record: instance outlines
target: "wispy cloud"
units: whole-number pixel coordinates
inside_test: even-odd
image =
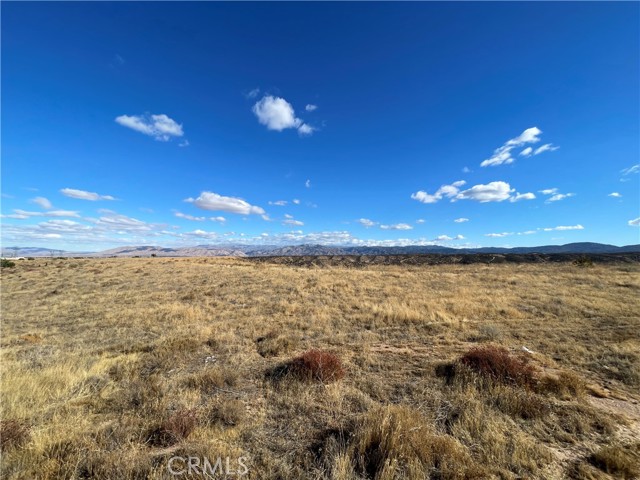
[[[545,144],[537,148],[533,153],[533,155],[538,155],[547,151],[554,151],[559,149],[561,147],[555,146],[553,145],[549,143],[550,144]]]
[[[276,201],[269,201],[268,203],[269,205],[278,206],[285,206],[289,203],[285,200],[280,200]]]
[[[380,225],[380,228],[384,230],[412,230],[414,227],[410,225],[405,223],[397,223],[399,224],[384,225]]]
[[[254,214],[264,215],[265,211],[260,207],[252,205],[240,198],[224,196],[211,192],[203,191],[197,199],[189,198],[185,199],[185,201],[193,204],[202,209],[216,211],[222,211],[230,213],[247,215]]]
[[[640,217],[639,217],[635,219],[633,219],[628,221],[628,225],[630,226],[634,226],[636,227],[640,226]]]
[[[106,200],[111,201],[116,199],[112,195],[102,195],[94,192],[90,192],[82,190],[68,188],[64,188],[59,191],[64,195],[71,198],[92,201],[97,201]]]
[[[542,131],[536,127],[532,127],[527,129],[520,135],[509,140],[495,150],[492,156],[480,163],[481,167],[494,166],[513,163],[515,159],[512,155],[512,149],[525,145],[539,142]],[[533,155],[537,155],[546,151],[550,151],[557,150],[559,147],[549,144],[545,144],[535,150],[531,147],[525,147],[518,155],[527,157]]]
[[[311,182],[308,178],[305,182],[305,187],[307,188],[311,188]]]
[[[12,214],[4,216],[6,218],[25,219],[31,217],[80,217],[79,212],[75,211],[61,210],[50,210],[43,212],[26,211],[19,209],[14,209]]]
[[[302,202],[298,199],[293,199],[292,202],[293,204],[298,205]]]
[[[312,104],[308,104],[305,106],[305,110],[308,112],[312,112],[314,111],[319,107],[316,105]]]
[[[623,196],[618,192],[613,192],[609,194],[608,195],[608,196],[616,198],[619,198]]]
[[[201,221],[199,222],[206,220],[206,218],[204,217],[198,217],[187,214],[182,213],[182,212],[177,211],[173,213],[176,217],[192,221]]]
[[[115,122],[123,126],[152,137],[159,141],[168,141],[173,137],[182,137],[184,134],[182,126],[165,114],[153,114],[149,115],[123,115],[116,117]]]
[[[640,172],[640,164],[636,164],[632,166],[621,170],[622,175],[624,176],[632,174],[636,174]]]
[[[300,135],[309,135],[313,133],[314,129],[299,118],[296,117],[295,112],[292,105],[283,98],[266,95],[253,106],[252,111],[256,116],[260,124],[265,125],[268,130],[281,131],[287,129],[297,129]]]
[[[418,224],[424,224],[425,222],[425,220],[423,219],[417,219],[415,223]]]
[[[551,188],[549,189],[540,190],[539,192],[550,197],[544,202],[546,203],[555,202],[563,200],[566,198],[574,197],[577,194],[573,193],[568,193],[564,194],[559,192],[558,188]]]
[[[435,238],[434,241],[441,242],[447,242],[457,240],[462,240],[466,238],[462,235],[456,235],[455,237],[451,237],[447,235],[440,235]]]
[[[577,225],[571,226],[560,226],[543,228],[542,230],[545,231],[558,231],[579,230],[583,230],[584,228],[582,225],[578,224]]]
[[[52,204],[47,198],[43,197],[36,197],[32,199],[31,198],[30,202],[36,204],[42,208],[46,210],[49,210],[53,208]]]
[[[259,95],[260,91],[260,88],[254,88],[246,93],[245,96],[246,98],[251,99],[255,98]]]
[[[467,218],[462,217],[454,220],[455,223],[462,223],[467,222],[470,220]]]

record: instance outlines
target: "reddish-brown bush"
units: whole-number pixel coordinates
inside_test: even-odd
[[[345,373],[342,363],[339,357],[332,353],[316,349],[312,349],[304,353],[292,361],[290,365],[290,373],[301,379],[326,383],[338,380],[344,377]]]
[[[511,355],[506,348],[489,345],[474,348],[461,357],[461,363],[482,375],[490,377],[502,383],[508,383],[531,387],[536,383],[535,368],[524,359]]]
[[[185,439],[190,435],[197,425],[198,419],[195,410],[182,409],[176,412],[150,431],[148,437],[147,442],[154,446],[168,447],[177,443],[181,440]]]
[[[0,423],[0,450],[4,451],[11,447],[19,446],[26,442],[29,438],[30,432],[28,426],[21,422],[16,420],[2,420]]]

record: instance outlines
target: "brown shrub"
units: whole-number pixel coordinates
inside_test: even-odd
[[[528,387],[534,386],[536,382],[535,373],[535,368],[528,363],[526,359],[516,357],[511,355],[506,348],[490,345],[473,348],[461,357],[460,362],[481,375],[489,377],[501,383],[512,384]]]
[[[175,444],[189,436],[198,424],[198,418],[195,410],[183,409],[177,411],[150,431],[147,438],[147,443],[154,446],[163,447],[167,447]]]
[[[338,380],[344,377],[345,373],[341,360],[335,354],[325,351],[314,349],[304,353],[290,362],[288,370],[292,375],[302,380],[315,381],[326,383]]]
[[[0,451],[4,451],[10,448],[19,446],[25,443],[30,438],[30,431],[28,426],[22,422],[15,420],[0,420]]]

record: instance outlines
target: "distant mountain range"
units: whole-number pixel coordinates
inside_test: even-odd
[[[561,245],[550,245],[530,247],[498,248],[494,247],[472,248],[453,248],[441,246],[366,247],[311,245],[298,245],[284,246],[266,245],[260,246],[232,244],[228,245],[200,245],[191,247],[169,248],[154,246],[139,246],[121,247],[98,252],[72,252],[54,249],[31,247],[3,247],[1,253],[3,257],[57,257],[61,256],[84,257],[148,257],[152,255],[170,257],[209,257],[232,256],[249,257],[272,256],[306,256],[329,255],[381,255],[448,254],[472,254],[476,253],[515,254],[537,253],[546,254],[561,254],[572,253],[595,254],[640,252],[640,244],[619,247],[607,244],[584,242]]]

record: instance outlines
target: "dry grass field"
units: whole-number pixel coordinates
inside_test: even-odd
[[[116,258],[112,259],[43,259],[19,261],[2,271],[1,400],[1,457],[2,479],[58,479],[231,478],[276,479],[580,479],[638,478],[640,470],[640,264],[607,264],[584,268],[570,264],[387,266],[311,268],[229,258]],[[185,474],[173,477],[166,464],[177,456],[176,469]],[[217,468],[215,474],[203,467],[205,457]],[[231,460],[227,472],[215,461]],[[191,475],[187,468],[188,457],[193,457]]]

